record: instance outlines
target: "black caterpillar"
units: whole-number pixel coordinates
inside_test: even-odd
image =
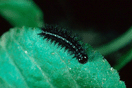
[[[81,45],[80,42],[81,39],[76,36],[78,35],[71,35],[73,34],[69,31],[67,31],[67,30],[57,26],[57,25],[55,26],[46,24],[44,28],[42,28],[42,31],[44,32],[37,34],[49,40],[51,40],[51,42],[55,41],[55,45],[57,42],[59,46],[64,47],[69,51],[70,51],[71,54],[74,54],[74,58],[75,56],[81,64],[85,64],[88,60],[88,55],[87,57],[86,50],[82,47],[82,43]]]

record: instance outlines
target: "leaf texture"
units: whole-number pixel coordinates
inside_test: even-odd
[[[85,64],[80,64],[77,59],[72,56],[68,51],[54,43],[55,42],[51,43],[50,40],[48,41],[39,36],[38,34],[42,32],[39,28],[33,28],[24,27],[20,28],[14,28],[10,29],[10,31],[5,33],[1,38],[0,41],[0,88],[126,88],[125,83],[121,81],[117,71],[110,66],[109,64],[103,57],[99,52],[93,50],[90,45],[87,45],[87,52],[89,59],[87,63]]]

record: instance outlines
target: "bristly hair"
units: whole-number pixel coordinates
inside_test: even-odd
[[[41,36],[45,39],[51,40],[52,43],[54,41],[56,45],[57,42],[59,46],[64,47],[71,53],[69,54],[73,54],[75,58],[79,59],[78,60],[81,64],[85,64],[88,60],[88,55],[87,57],[86,51],[83,47],[82,45],[84,45],[80,43],[81,39],[76,35],[75,34],[73,35],[71,31],[67,31],[66,29],[62,28],[57,25],[55,26],[46,24],[44,28],[42,28],[42,33],[37,34]]]

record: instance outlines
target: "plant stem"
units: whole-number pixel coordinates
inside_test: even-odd
[[[128,31],[116,39],[107,44],[104,45],[98,48],[95,49],[98,51],[103,55],[107,55],[122,48],[128,44],[132,39],[132,27],[130,27]]]
[[[123,56],[118,60],[116,66],[115,64],[114,68],[119,71],[122,67],[123,67],[129,62],[132,60],[132,48],[128,53]]]

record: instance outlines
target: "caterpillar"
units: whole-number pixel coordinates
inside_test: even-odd
[[[54,41],[56,45],[57,42],[59,46],[64,47],[71,53],[69,54],[73,54],[73,59],[74,57],[80,62],[78,63],[85,64],[88,60],[88,55],[86,54],[86,50],[83,48],[81,43],[80,42],[81,39],[74,34],[74,36],[71,31],[67,31],[66,29],[62,28],[57,25],[55,26],[46,24],[44,28],[41,28],[42,32],[42,33],[37,34],[39,35],[45,39],[45,38],[52,41],[50,42],[53,42]]]

